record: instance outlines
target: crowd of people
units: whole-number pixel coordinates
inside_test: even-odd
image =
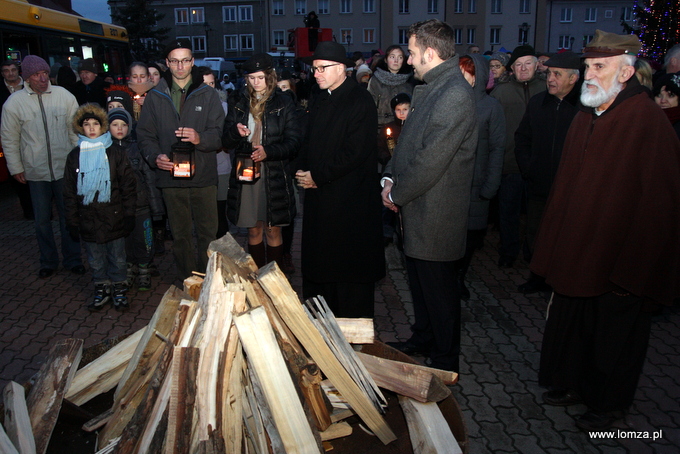
[[[218,79],[209,68],[195,66],[189,40],[178,39],[166,45],[164,65],[133,62],[125,84],[106,83],[93,59],[82,60],[78,74],[63,66],[52,81],[48,62],[37,56],[25,56],[20,69],[11,61],[3,64],[1,143],[26,216],[34,219],[40,254],[39,278],[50,278],[60,263],[51,224],[52,202],[56,204],[61,230],[62,265],[73,273],[84,274],[79,243],[83,242],[95,289],[87,308],[97,311],[110,302],[118,309],[128,308],[127,289],[149,290],[155,253],[162,253],[166,222],[170,229],[178,279],[206,269],[208,244],[234,226],[248,230],[247,249],[259,267],[273,261],[288,274],[296,271],[290,254],[300,191],[304,191],[301,268],[304,298],[322,294],[337,317],[373,317],[374,284],[385,276],[385,246],[396,242],[404,257],[415,313],[411,339],[390,344],[405,353],[425,355],[432,368],[459,370],[461,301],[471,297],[464,280],[475,251],[482,247],[491,216],[500,230],[498,266],[511,268],[522,252],[532,274],[517,290],[526,293],[553,291],[540,363],[540,384],[549,388],[543,399],[550,405],[586,404],[589,408],[575,423],[588,431],[606,428],[631,404],[645,355],[653,305],[671,302],[680,295],[680,217],[680,44],[667,51],[664,73],[636,58],[641,46],[636,36],[597,32],[581,56],[568,51],[550,55],[521,44],[511,54],[468,48],[466,56],[456,51],[452,27],[435,19],[411,25],[407,49],[396,44],[367,58],[359,52],[349,57],[340,43],[318,42],[312,56],[303,59],[314,79],[276,70],[272,56],[256,53],[243,64],[243,80]]]

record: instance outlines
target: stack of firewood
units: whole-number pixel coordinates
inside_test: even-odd
[[[379,387],[397,392],[408,426],[415,452],[461,452],[436,403],[451,394],[446,385],[456,382],[457,374],[357,353],[348,342],[373,343],[373,326],[370,320],[336,320],[321,297],[302,304],[285,276],[273,262],[258,271],[251,257],[228,235],[210,245],[206,278],[187,279],[184,291],[172,287],[167,291],[148,325],[78,371],[83,340],[69,339],[55,344],[27,397],[17,383],[9,383],[4,392],[4,431],[0,425],[0,453],[44,453],[63,402],[75,407],[115,388],[112,408],[85,424],[83,430],[98,431],[98,453],[318,453],[332,448],[331,440],[351,434],[352,427],[343,420],[354,415],[385,445],[397,438],[383,417],[386,401]]]

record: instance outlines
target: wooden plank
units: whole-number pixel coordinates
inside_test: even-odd
[[[174,347],[174,352],[170,374],[172,378],[172,383],[168,408],[168,429],[166,433],[165,454],[190,454],[191,434],[196,394],[196,377],[200,352],[197,348],[189,347]]]
[[[373,404],[352,379],[327,346],[319,332],[304,311],[297,296],[284,274],[278,267],[274,261],[260,269],[258,280],[272,300],[282,318],[324,373],[333,383],[361,418],[385,445],[397,438]]]
[[[321,440],[326,441],[344,437],[351,435],[352,431],[352,427],[346,422],[342,421],[337,423],[332,424],[326,431],[320,432]]]
[[[254,452],[257,454],[269,454],[269,447],[266,432],[260,411],[250,379],[247,369],[247,364],[243,361],[241,374],[243,395],[242,398],[243,418],[246,435],[245,442],[246,452]]]
[[[369,318],[336,318],[336,321],[344,336],[349,343],[356,344],[372,344],[375,339],[375,332],[373,319]]]
[[[70,388],[65,398],[77,405],[82,405],[98,395],[105,393],[117,386],[146,328],[142,328],[117,344],[101,356],[77,371]]]
[[[54,344],[50,351],[47,359],[38,373],[34,384],[26,399],[35,441],[36,452],[41,454],[45,452],[58,417],[64,395],[68,390],[76,371],[82,355],[83,340],[79,339],[65,339]]]
[[[248,357],[248,361],[262,386],[262,391],[267,401],[283,444],[288,454],[299,453],[318,453],[320,450],[292,381],[265,310],[260,307],[248,311],[234,318],[241,341]]]
[[[145,389],[157,367],[164,350],[165,341],[177,327],[176,322],[179,304],[186,294],[173,285],[165,293],[154,314],[149,322],[125,371],[117,387],[114,395],[113,414],[109,421],[99,434],[99,439],[102,445],[107,445],[112,439],[121,435],[124,427],[127,425],[144,395]]]
[[[222,418],[221,425],[227,453],[241,453],[243,442],[243,388],[241,382],[241,378],[244,361],[244,356],[240,341],[236,327],[232,324],[225,353],[225,364],[224,368],[226,381],[222,391]]]
[[[462,454],[462,451],[451,431],[450,427],[444,418],[437,404],[433,402],[423,403],[407,397],[399,396],[399,401],[406,419],[413,449],[417,454]]]
[[[111,408],[87,422],[82,426],[82,430],[86,432],[92,432],[104,426],[111,418],[114,412],[112,407]]]
[[[173,345],[171,342],[165,342],[162,349],[163,351],[157,367],[154,371],[144,396],[140,404],[135,409],[134,413],[120,435],[121,439],[114,450],[114,454],[131,454],[136,451],[136,447],[145,428],[149,416],[161,391],[168,368],[172,359]]]
[[[273,453],[285,453],[286,449],[273,417],[270,407],[261,385],[252,365],[248,364],[246,368],[257,406],[269,441],[270,449]]]
[[[20,454],[36,454],[36,449],[35,440],[33,434],[25,396],[25,388],[12,380],[5,387],[3,392],[4,410],[4,422],[7,434],[13,445],[18,450]]]
[[[356,354],[363,363],[378,385],[383,388],[417,400],[421,402],[438,402],[451,395],[451,391],[441,380],[438,376],[418,365],[389,360],[362,353],[357,351]]]
[[[1,424],[0,426],[0,454],[19,454],[19,453],[6,433]]]

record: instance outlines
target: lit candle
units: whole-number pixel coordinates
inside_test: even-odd
[[[245,168],[244,170],[243,168],[242,174],[240,179],[247,181],[251,181],[253,178],[253,169],[251,168]]]
[[[387,128],[386,130],[387,138],[391,138],[391,136],[392,132],[390,128]]]

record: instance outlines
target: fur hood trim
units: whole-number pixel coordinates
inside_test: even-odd
[[[81,135],[85,135],[82,123],[84,119],[93,117],[99,120],[101,127],[101,134],[108,132],[109,127],[108,116],[105,110],[98,105],[89,103],[80,106],[73,117],[72,126],[75,132]]]

